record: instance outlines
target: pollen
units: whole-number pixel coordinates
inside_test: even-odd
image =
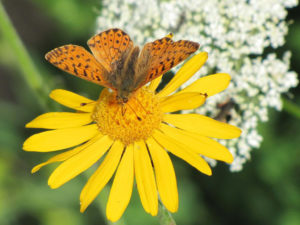
[[[106,89],[103,90],[95,107],[91,118],[97,123],[99,130],[102,134],[107,135],[114,140],[119,140],[126,145],[128,145],[141,140],[145,140],[150,137],[154,130],[159,127],[163,117],[163,113],[160,106],[159,98],[156,96],[145,87],[140,89],[134,93],[130,97],[127,103],[118,103],[115,93],[111,93]]]

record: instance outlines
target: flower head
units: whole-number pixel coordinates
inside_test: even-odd
[[[41,167],[54,162],[62,162],[54,171],[47,182],[51,188],[58,188],[96,163],[100,158],[105,157],[99,167],[87,182],[82,191],[80,197],[81,206],[80,211],[84,211],[96,197],[111,178],[115,174],[106,209],[107,218],[112,221],[118,220],[122,215],[130,201],[133,185],[135,179],[142,204],[146,212],[154,216],[158,211],[158,192],[162,202],[169,211],[173,212],[177,211],[178,203],[177,183],[173,166],[169,156],[169,152],[182,159],[201,172],[207,175],[212,175],[210,167],[203,157],[219,160],[229,163],[233,162],[233,157],[227,149],[212,138],[229,139],[239,137],[241,133],[240,128],[197,114],[176,114],[177,111],[197,108],[205,102],[206,98],[224,90],[229,85],[230,75],[221,73],[208,76],[199,79],[179,92],[172,94],[183,83],[199,70],[207,58],[207,53],[203,52],[191,58],[177,73],[164,89],[157,93],[155,91],[162,77],[153,80],[149,86],[145,86],[134,93],[127,103],[119,103],[116,99],[115,94],[106,89],[102,91],[98,100],[94,101],[71,92],[59,89],[52,91],[50,97],[61,104],[76,110],[76,112],[55,112],[43,114],[27,124],[26,127],[52,129],[32,136],[25,141],[23,148],[26,151],[49,152],[75,147],[51,158],[47,161],[33,168],[32,172],[38,171]]]
[[[108,27],[120,26],[127,30],[132,36],[133,40],[142,45],[158,36],[164,35],[166,30],[176,33],[177,38],[192,40],[201,43],[201,49],[210,53],[210,58],[204,67],[187,82],[183,86],[189,85],[198,78],[206,74],[225,71],[231,75],[231,85],[219,95],[211,98],[207,101],[205,107],[201,107],[195,110],[189,110],[193,112],[218,116],[220,109],[216,105],[222,105],[230,99],[234,106],[227,110],[230,119],[230,123],[238,126],[243,129],[243,133],[239,139],[222,141],[222,144],[226,145],[234,156],[234,161],[230,166],[230,171],[238,171],[242,170],[244,163],[251,159],[251,151],[260,147],[263,138],[258,130],[258,123],[268,121],[268,108],[282,109],[282,94],[297,86],[300,81],[295,71],[290,70],[290,62],[291,54],[288,50],[281,56],[275,54],[277,48],[284,45],[289,23],[288,14],[288,9],[298,5],[298,0],[200,0],[169,0],[165,1],[157,0],[141,0],[137,1],[129,0],[102,0],[102,9],[97,21],[97,30],[102,30]],[[215,165],[216,161],[210,160],[210,164]]]

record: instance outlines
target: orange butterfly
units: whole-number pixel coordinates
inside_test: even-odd
[[[102,86],[110,88],[116,92],[117,99],[119,103],[126,103],[132,93],[150,81],[162,75],[192,54],[199,48],[199,44],[191,41],[183,40],[173,42],[171,38],[165,37],[146,44],[140,52],[139,46],[134,46],[132,41],[128,35],[123,31],[119,29],[110,29],[97,34],[88,41],[88,45],[92,51],[93,55],[80,46],[69,44],[55,49],[47,53],[45,57],[48,61],[57,67],[69,73]]]

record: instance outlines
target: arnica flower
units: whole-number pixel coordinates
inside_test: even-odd
[[[104,158],[99,167],[89,179],[80,194],[80,211],[84,212],[113,176],[114,177],[107,204],[106,211],[107,218],[112,221],[116,221],[121,217],[129,203],[135,179],[141,202],[146,212],[154,216],[158,214],[158,192],[161,201],[170,212],[176,212],[178,208],[178,194],[176,177],[173,166],[168,153],[175,155],[206,175],[212,175],[211,168],[202,156],[230,163],[234,160],[229,150],[213,139],[230,139],[239,137],[241,133],[240,128],[197,114],[178,114],[177,111],[197,108],[205,102],[206,98],[224,90],[230,82],[230,75],[223,73],[211,75],[199,79],[179,92],[172,93],[197,72],[207,59],[207,52],[201,52],[193,57],[181,67],[172,80],[160,91],[156,93],[161,77],[152,81],[149,86],[145,86],[136,91],[126,104],[118,103],[114,94],[107,89],[103,89],[98,100],[94,101],[87,98],[65,90],[57,89],[51,92],[50,97],[59,103],[63,105],[76,110],[76,112],[52,112],[43,114],[27,124],[27,128],[41,128],[50,130],[33,135],[26,140],[23,147],[24,151],[49,152],[75,147],[49,159],[49,160],[34,167],[32,173],[36,172],[45,165],[56,162],[62,162],[53,172],[48,181],[50,188],[58,188],[93,165],[102,158]]]

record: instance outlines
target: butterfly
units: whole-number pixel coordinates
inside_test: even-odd
[[[186,40],[180,40],[175,42],[168,36],[145,44],[142,49],[134,45],[129,35],[120,29],[109,29],[98,34],[89,39],[87,43],[92,53],[92,54],[80,46],[70,44],[56,48],[45,55],[46,60],[61,69],[73,75],[111,89],[115,92],[118,103],[126,103],[132,94],[147,83],[169,71],[173,67],[180,63],[196,51],[199,47],[198,43]]]

